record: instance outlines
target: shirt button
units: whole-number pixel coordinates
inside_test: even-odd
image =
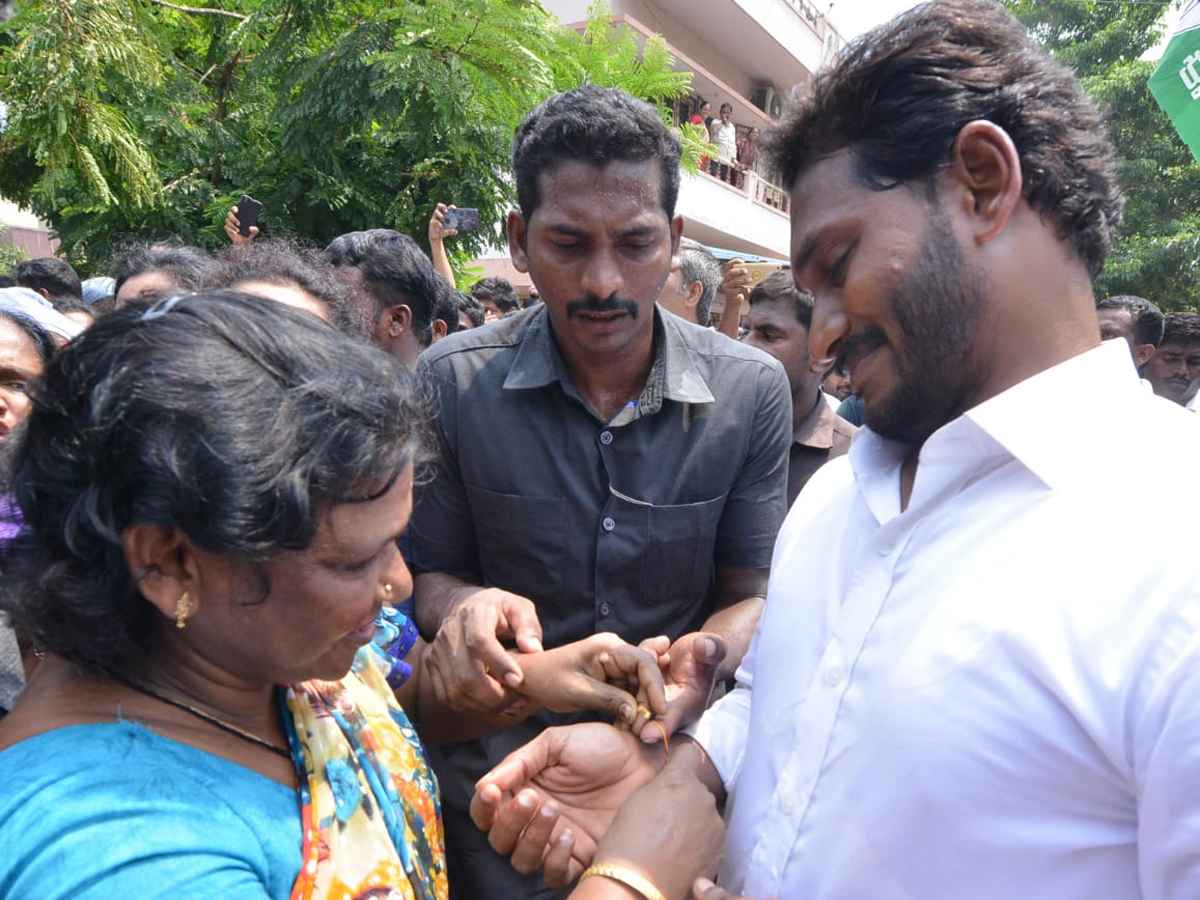
[[[893,549],[892,545],[888,544],[880,545],[879,551],[880,555],[885,557],[891,554]]]
[[[793,797],[789,794],[784,796],[781,800],[781,808],[786,815],[790,817],[795,815],[796,811],[796,803]]]
[[[615,520],[611,517],[604,517],[602,521],[602,527],[607,532],[612,532],[615,528]]]
[[[611,431],[606,430],[601,432],[599,436],[600,442],[605,445],[610,445],[613,441],[613,436]]]
[[[601,617],[607,617],[611,612],[611,605],[607,602],[602,602],[599,607],[599,613]]]
[[[839,666],[835,665],[828,668],[826,675],[826,682],[831,687],[838,687],[844,679],[845,675],[844,670]]]

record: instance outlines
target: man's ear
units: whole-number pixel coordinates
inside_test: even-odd
[[[33,289],[40,295],[49,302],[52,302],[52,298],[48,289],[43,288]]]
[[[187,591],[191,596],[193,613],[200,603],[197,579],[197,562],[192,545],[178,528],[140,522],[127,528],[121,534],[126,563],[135,576],[138,592],[168,618],[174,620],[180,597]]]
[[[1136,369],[1140,371],[1145,364],[1152,358],[1156,351],[1156,347],[1152,344],[1142,344],[1134,346],[1132,351]]]
[[[508,215],[506,226],[511,259],[516,270],[523,273],[528,273],[528,259],[526,247],[527,229],[527,224],[519,211],[513,209]]]
[[[407,304],[399,304],[385,309],[383,315],[387,338],[393,339],[398,338],[411,329],[412,325],[412,310]]]
[[[678,259],[680,252],[680,244],[684,227],[684,220],[682,215],[676,215],[671,223],[671,238],[672,256]]]
[[[975,120],[964,125],[957,135],[952,151],[952,171],[956,187],[961,190],[963,210],[972,222],[975,241],[981,245],[1004,231],[1016,206],[1022,199],[1023,182],[1019,155],[1011,138],[1004,129],[987,120]]]
[[[448,324],[440,319],[434,319],[431,328],[431,344],[447,336],[448,330]]]
[[[704,293],[705,288],[703,282],[699,280],[695,280],[689,284],[684,299],[684,305],[689,308],[697,306]]]

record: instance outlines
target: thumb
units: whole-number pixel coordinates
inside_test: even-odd
[[[716,635],[706,633],[697,637],[692,646],[693,657],[697,664],[705,668],[716,668],[724,659],[727,654],[727,650],[724,640]]]

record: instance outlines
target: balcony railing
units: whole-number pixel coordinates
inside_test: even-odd
[[[767,180],[754,170],[741,168],[737,163],[708,158],[701,169],[702,173],[731,187],[749,196],[757,203],[785,214],[789,213],[790,197],[789,192]]]

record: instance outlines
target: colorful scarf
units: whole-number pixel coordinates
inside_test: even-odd
[[[412,624],[399,613],[387,608],[378,625],[376,641],[359,650],[350,673],[339,682],[310,681],[289,687],[284,693],[289,743],[301,777],[303,833],[302,869],[292,889],[291,900],[445,900],[448,896],[441,817],[437,789],[415,730],[395,699],[389,681],[402,682],[412,671],[401,660],[417,637]]]

